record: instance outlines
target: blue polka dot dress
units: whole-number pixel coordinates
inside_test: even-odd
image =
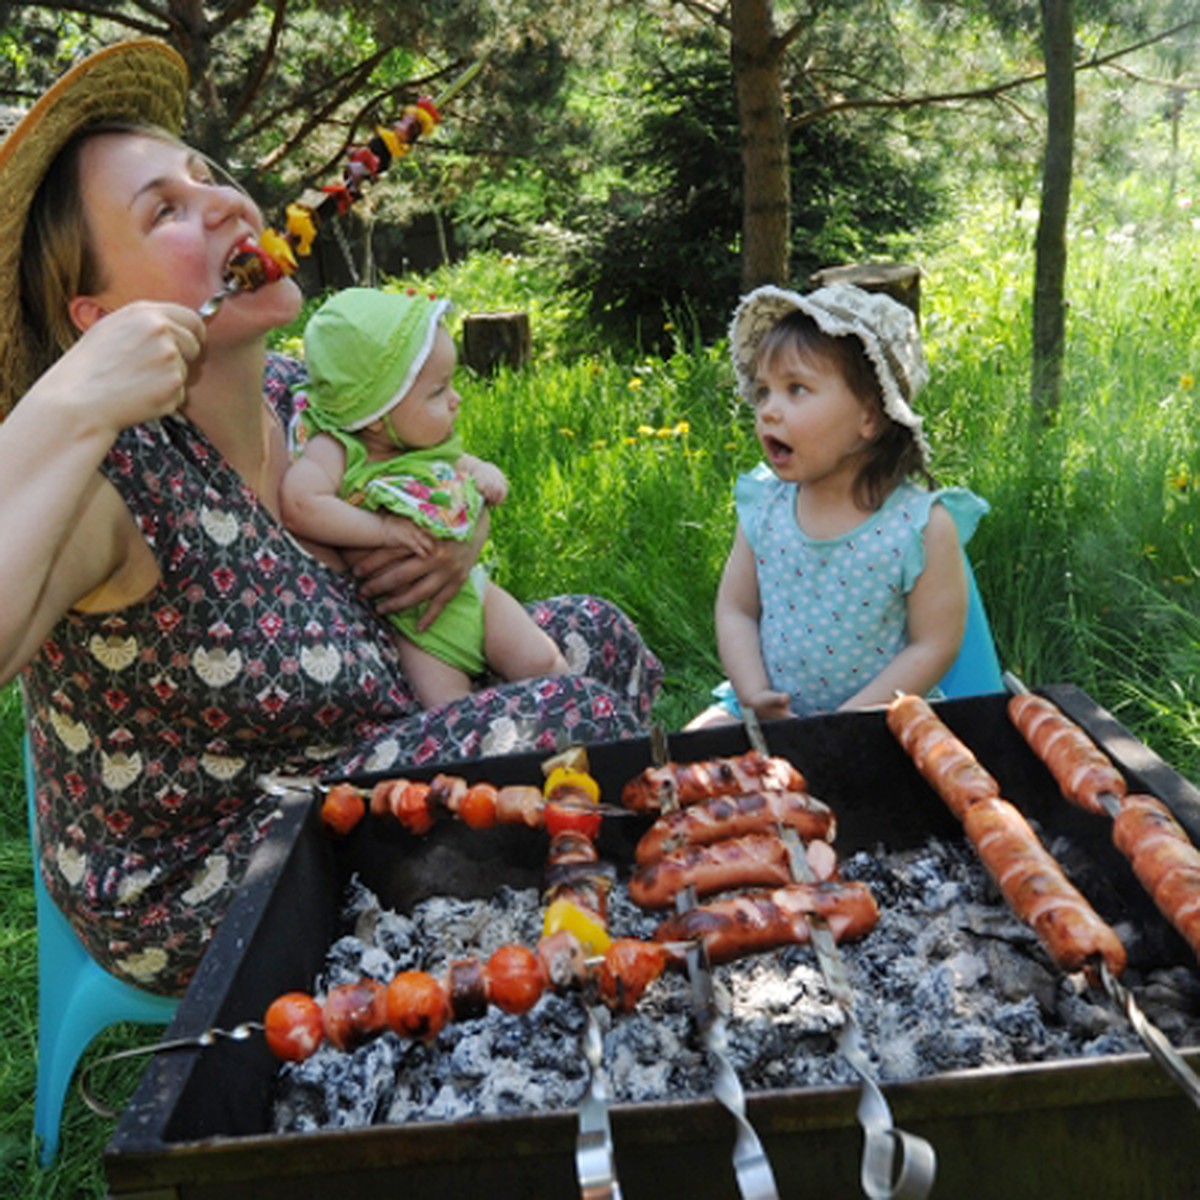
[[[930,492],[908,481],[896,488],[880,508],[853,530],[832,539],[807,537],[796,520],[797,484],[781,481],[764,463],[738,480],[734,491],[739,522],[755,558],[761,606],[760,637],[765,666],[772,688],[791,694],[793,712],[800,717],[835,710],[873,678],[907,645],[906,599],[924,568],[924,532],[933,503],[943,504],[954,518],[962,546],[968,541],[989,505],[966,489],[952,488]]]

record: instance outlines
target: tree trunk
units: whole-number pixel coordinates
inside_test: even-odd
[[[1046,66],[1047,132],[1043,169],[1041,205],[1037,231],[1033,307],[1033,353],[1031,386],[1034,411],[1044,420],[1049,420],[1060,404],[1065,334],[1065,281],[1067,262],[1066,229],[1072,179],[1075,115],[1073,0],[1042,0],[1044,54]]]
[[[743,175],[743,238],[741,280],[744,291],[765,283],[786,284],[789,273],[791,206],[788,145],[781,74],[782,49],[775,34],[771,0],[731,0],[731,56],[738,107]]]

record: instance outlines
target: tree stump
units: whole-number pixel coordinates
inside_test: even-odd
[[[866,263],[828,267],[814,272],[809,279],[813,287],[820,287],[836,282],[848,283],[870,292],[883,292],[910,309],[919,322],[920,316],[920,268],[910,264],[880,263]]]
[[[528,364],[532,355],[532,343],[529,316],[524,311],[468,313],[463,320],[463,362],[481,374],[491,374],[503,364],[517,369]]]

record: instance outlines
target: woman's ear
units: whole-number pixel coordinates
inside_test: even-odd
[[[68,314],[72,322],[81,334],[86,332],[101,318],[111,311],[105,307],[94,297],[81,295],[73,298],[68,304]]]

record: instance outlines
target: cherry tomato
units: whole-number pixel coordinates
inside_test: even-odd
[[[405,829],[416,835],[423,835],[431,829],[434,823],[434,816],[428,799],[430,787],[425,783],[408,783],[404,787],[396,789],[391,796],[392,814]]]
[[[433,1040],[444,1026],[450,1015],[448,995],[441,982],[428,973],[419,971],[407,971],[397,974],[387,986],[386,1000],[388,1025],[403,1036]]]
[[[340,985],[331,989],[326,997],[322,1012],[325,1035],[331,1043],[341,1050],[351,1049],[382,1032],[387,1026],[386,988],[374,979],[364,978],[354,983]]]
[[[303,1061],[316,1051],[323,1038],[322,1008],[313,997],[303,992],[295,991],[278,996],[268,1008],[264,1017],[265,1037],[269,1048],[276,1057],[285,1061]]]
[[[458,815],[469,827],[476,829],[488,828],[496,824],[498,792],[494,786],[486,783],[477,783],[468,789],[460,804]]]
[[[645,942],[632,938],[614,939],[606,952],[598,974],[599,993],[609,1006],[620,1011],[631,1011],[636,1005],[647,986],[660,976],[666,964],[666,948],[662,944]]]
[[[555,800],[546,802],[544,813],[545,828],[551,837],[561,832],[571,832],[580,834],[593,842],[599,834],[602,818],[599,812],[586,808],[583,803],[573,800],[570,804]]]
[[[529,1011],[538,1001],[546,984],[544,968],[534,952],[523,946],[509,944],[500,947],[489,958],[487,966],[488,992],[490,1001],[506,1012],[517,1014]]]
[[[357,788],[349,784],[334,784],[328,791],[323,801],[320,812],[321,821],[328,831],[338,836],[345,836],[359,824],[365,814],[366,807],[362,796]]]

